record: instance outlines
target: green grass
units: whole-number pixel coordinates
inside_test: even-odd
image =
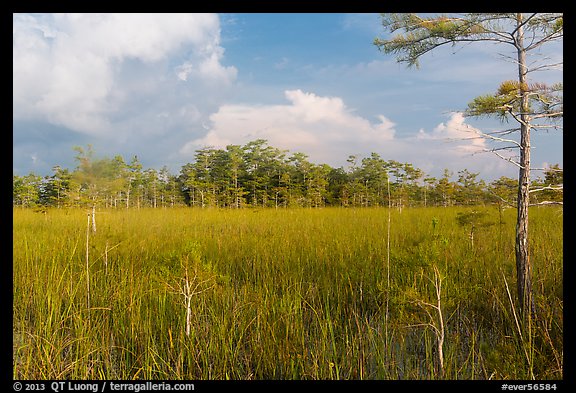
[[[482,224],[475,229],[473,246],[469,240],[470,229],[459,224],[456,214],[471,211],[465,208],[417,208],[391,211],[390,282],[388,286],[386,234],[388,213],[386,209],[286,209],[255,210],[147,209],[97,212],[97,232],[89,234],[89,276],[86,271],[86,210],[49,210],[46,215],[27,210],[14,209],[13,236],[14,295],[13,314],[14,379],[477,379],[563,379],[563,304],[562,281],[563,248],[562,209],[538,207],[530,211],[530,238],[533,278],[538,317],[520,337],[506,289],[506,281],[515,302],[514,210],[506,210],[501,218],[496,208],[486,206]],[[441,307],[445,328],[443,374],[439,368],[436,336],[437,314],[422,302],[435,304],[434,266],[442,277]],[[186,276],[190,288],[197,290],[190,300],[190,335],[186,334]],[[90,279],[90,306],[88,310],[87,275]]]

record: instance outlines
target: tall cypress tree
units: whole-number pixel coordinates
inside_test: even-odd
[[[515,53],[515,61],[518,67],[517,79],[503,83],[496,94],[476,98],[469,104],[466,114],[472,116],[496,116],[504,120],[514,119],[518,124],[519,142],[508,138],[509,129],[497,135],[482,134],[486,138],[505,143],[519,150],[519,160],[507,159],[519,167],[516,233],[515,243],[518,298],[522,314],[528,307],[535,312],[532,294],[531,265],[529,255],[528,228],[528,214],[530,186],[530,134],[532,129],[559,128],[557,121],[563,117],[562,85],[547,86],[540,83],[529,83],[528,74],[558,66],[562,63],[542,64],[536,56],[543,45],[563,39],[563,15],[556,13],[521,13],[479,14],[427,16],[423,17],[412,13],[381,14],[383,25],[386,31],[397,34],[388,39],[375,38],[374,44],[383,52],[397,55],[397,61],[416,67],[421,56],[447,44],[451,45],[490,42],[511,48]],[[498,149],[492,149],[498,156]]]

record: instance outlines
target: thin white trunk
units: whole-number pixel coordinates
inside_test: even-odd
[[[91,217],[92,219],[92,229],[95,234],[96,230],[96,215],[95,206],[93,206],[92,209]]]

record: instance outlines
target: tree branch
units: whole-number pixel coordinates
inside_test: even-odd
[[[563,202],[561,201],[542,201],[542,202],[531,204],[528,205],[530,206],[534,206],[551,205],[563,205]]]
[[[489,149],[484,150],[487,152],[491,152],[496,155],[500,158],[511,163],[515,165],[519,168],[521,169],[525,169],[522,165],[515,161],[511,158],[502,156],[502,155],[498,153],[493,149],[491,150]]]
[[[548,186],[543,187],[535,189],[530,189],[529,191],[530,193],[535,192],[537,192],[547,190],[552,190],[556,191],[563,190],[563,185],[555,186],[548,185]]]
[[[563,65],[563,62],[557,62],[559,63],[548,64],[544,64],[540,66],[528,69],[526,73],[534,72],[538,71],[547,70]]]
[[[489,188],[488,187],[488,192],[499,199],[506,205],[513,208],[517,208],[517,205],[511,203],[499,195],[497,194]]]
[[[519,29],[523,27],[533,18],[538,14],[536,13],[534,13],[527,18],[521,23],[517,25],[517,27],[509,34],[513,36],[514,36]]]

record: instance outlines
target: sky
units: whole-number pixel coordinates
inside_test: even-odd
[[[477,132],[489,132],[512,127],[494,120],[463,117],[462,112],[474,97],[495,92],[501,82],[517,78],[517,66],[505,57],[515,55],[502,45],[486,44],[442,47],[420,58],[420,68],[409,68],[373,45],[375,37],[388,38],[378,14],[306,13],[168,14],[124,14],[13,14],[13,173],[49,175],[54,165],[75,169],[73,146],[93,146],[96,158],[123,156],[127,163],[135,154],[146,169],[166,167],[176,175],[184,164],[194,161],[195,150],[208,146],[223,148],[231,144],[242,145],[256,139],[266,139],[271,147],[307,154],[311,162],[346,168],[349,156],[368,157],[374,151],[384,159],[411,163],[430,176],[440,177],[446,168],[455,174],[464,168],[489,181],[504,176],[517,178],[518,167],[485,150],[496,146],[475,137]],[[532,167],[541,168],[557,163],[563,166],[563,131],[532,132]],[[534,60],[563,61],[562,41],[546,47]],[[563,69],[534,73],[539,82],[554,83],[563,81]]]

